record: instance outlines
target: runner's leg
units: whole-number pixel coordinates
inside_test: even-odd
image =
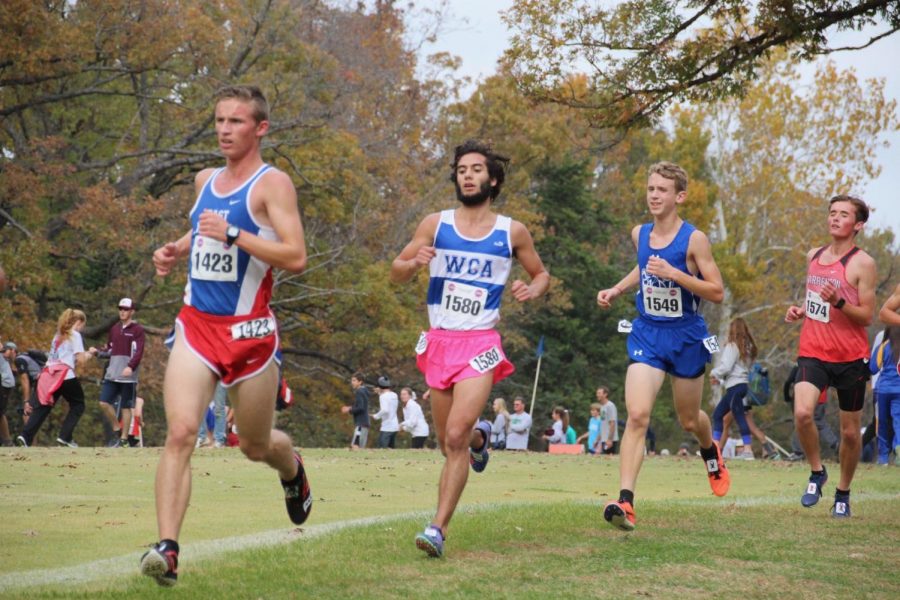
[[[178,328],[174,346],[168,362],[164,383],[164,400],[167,424],[167,436],[156,474],[156,502],[158,526],[160,539],[177,540],[191,494],[190,458],[194,448],[200,421],[215,387],[216,375],[189,350],[184,342],[182,331]]]
[[[625,400],[627,419],[620,446],[620,488],[634,491],[636,482],[643,460],[646,434],[653,405],[665,378],[665,372],[649,365],[640,363],[633,363],[627,368],[625,386]]]

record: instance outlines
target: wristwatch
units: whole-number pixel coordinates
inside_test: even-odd
[[[845,298],[841,298],[834,304],[834,308],[841,310],[846,303],[846,302]]]
[[[234,225],[229,225],[226,230],[226,246],[232,246],[239,236],[241,232],[241,229]]]

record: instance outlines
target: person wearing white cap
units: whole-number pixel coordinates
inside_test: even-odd
[[[396,437],[399,430],[398,409],[399,400],[397,394],[391,390],[392,385],[388,377],[383,375],[378,378],[376,388],[379,395],[379,411],[371,416],[375,419],[381,420],[381,427],[378,442],[378,448],[395,448]]]
[[[111,447],[125,447],[129,446],[128,433],[128,426],[131,422],[133,409],[135,405],[139,366],[143,355],[145,340],[144,328],[134,320],[136,306],[131,298],[125,297],[118,302],[119,321],[109,329],[107,344],[100,348],[91,348],[90,351],[101,358],[109,358],[109,363],[102,382],[100,397],[100,407],[112,429],[112,436],[106,444]]]

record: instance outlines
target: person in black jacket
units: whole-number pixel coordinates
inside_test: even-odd
[[[341,407],[344,414],[351,414],[354,419],[354,432],[351,441],[351,449],[366,448],[369,428],[369,392],[364,383],[364,375],[358,371],[351,378],[351,386],[354,391],[354,404]]]

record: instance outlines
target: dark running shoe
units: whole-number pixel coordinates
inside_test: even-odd
[[[173,549],[166,549],[162,543],[159,543],[154,546],[142,556],[140,566],[143,575],[153,578],[159,586],[170,587],[175,585],[177,581],[177,574],[178,552]]]
[[[836,495],[834,503],[831,510],[831,516],[835,518],[847,518],[851,517],[850,499],[849,495],[841,496]]]
[[[632,531],[635,527],[636,518],[632,504],[626,501],[611,501],[605,506],[603,515],[605,520],[617,528],[627,531]]]
[[[24,436],[20,435],[15,438],[15,442],[16,446],[23,447],[28,447],[29,445]]]
[[[817,504],[822,495],[823,488],[828,478],[827,471],[823,465],[821,474],[811,473],[806,491],[801,498],[801,504],[805,507],[811,507]]]
[[[417,548],[421,550],[431,557],[436,558],[440,558],[443,553],[444,538],[440,528],[432,524],[425,528],[425,530],[416,536],[415,541]]]
[[[484,444],[480,450],[476,451],[471,448],[469,449],[470,459],[470,464],[474,472],[480,473],[484,471],[489,459],[489,454],[488,450],[491,432],[491,425],[488,421],[482,420],[476,424],[475,430],[480,432],[484,438]]]
[[[298,466],[298,472],[294,480],[288,482],[281,480],[285,495],[285,500],[288,513],[292,522],[297,525],[301,525],[306,521],[310,514],[313,501],[309,484],[300,454],[295,452],[294,456]]]

